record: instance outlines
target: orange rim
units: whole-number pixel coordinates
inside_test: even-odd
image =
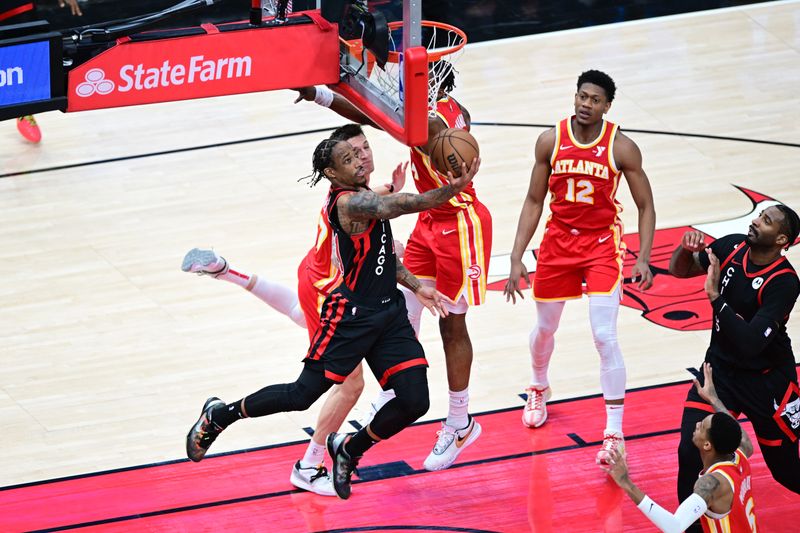
[[[454,53],[462,49],[467,42],[467,37],[464,31],[457,27],[449,24],[435,21],[423,20],[420,23],[422,27],[429,27],[443,30],[454,33],[461,38],[461,42],[449,47],[433,50],[428,50],[428,61],[431,62],[437,61],[446,55]],[[399,63],[400,57],[400,53],[395,51],[389,51],[388,62]],[[387,24],[391,32],[402,27],[403,21],[394,21]]]
[[[445,56],[456,52],[462,49],[467,42],[467,37],[463,30],[449,24],[435,21],[423,20],[420,26],[434,28],[454,33],[461,38],[461,42],[453,46],[434,50],[428,50],[428,61],[433,62],[438,60]],[[358,57],[364,48],[360,39],[348,40],[339,39],[350,49],[351,54]],[[394,63],[399,63],[400,59],[400,53],[395,51],[389,51],[388,56],[388,61]],[[403,21],[394,21],[387,24],[391,32],[402,27]],[[373,55],[368,51],[368,57]]]

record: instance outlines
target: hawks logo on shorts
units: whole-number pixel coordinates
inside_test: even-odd
[[[650,262],[655,278],[653,287],[642,292],[633,284],[624,285],[622,305],[642,311],[642,316],[653,323],[670,329],[692,331],[710,329],[712,311],[703,288],[705,276],[682,279],[676,278],[668,274],[669,263],[672,253],[686,231],[694,229],[704,232],[708,245],[718,237],[742,231],[757,213],[765,208],[782,203],[770,197],[741,187],[737,187],[752,203],[752,209],[747,214],[730,220],[672,228],[656,229]],[[500,255],[491,257],[488,290],[502,291],[508,278],[510,267],[510,255]],[[631,270],[636,261],[639,245],[639,233],[629,233],[622,236],[628,248],[622,272],[626,282],[630,282]],[[531,274],[536,270],[537,249],[529,249],[522,258]]]

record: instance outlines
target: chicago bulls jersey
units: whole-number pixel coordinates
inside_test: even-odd
[[[609,228],[618,222],[618,214],[622,212],[622,206],[615,200],[620,174],[613,159],[613,142],[619,126],[604,120],[600,133],[596,139],[588,144],[583,144],[577,141],[572,133],[570,117],[558,122],[554,148],[550,161],[552,170],[549,179],[548,186],[551,194],[550,207],[553,220],[572,228],[587,230],[601,230]]]
[[[756,265],[749,260],[750,248],[744,235],[736,234],[723,237],[713,242],[710,247],[720,262],[720,280],[718,285],[721,301],[746,322],[749,327],[759,327],[757,334],[768,340],[761,353],[743,354],[737,338],[720,322],[720,313],[726,310],[717,305],[713,316],[711,341],[707,354],[711,359],[718,358],[738,368],[754,370],[762,370],[787,365],[794,366],[794,358],[789,337],[786,330],[786,323],[800,291],[800,282],[793,267],[783,255],[769,265]],[[707,253],[701,252],[698,257],[703,268],[708,269],[709,261]]]
[[[439,173],[433,167],[429,156],[418,147],[411,147],[412,173],[417,190],[421,193],[447,185],[447,176]],[[472,182],[462,192],[451,198],[448,202],[427,211],[432,217],[443,216],[451,216],[470,206],[476,200],[476,194]],[[448,128],[458,128],[467,130],[467,126],[460,107],[456,100],[448,96],[437,102],[436,115],[445,122]]]
[[[342,227],[339,221],[336,201],[341,195],[354,191],[332,188],[329,194],[327,212],[330,225],[333,230],[332,261],[341,270],[343,283],[355,297],[361,296],[366,300],[379,300],[385,297],[389,298],[397,292],[396,269],[396,259],[391,228],[388,220],[371,220],[366,231],[350,236]]]
[[[314,285],[319,291],[326,295],[341,282],[341,274],[339,270],[332,262],[331,252],[332,248],[333,232],[327,214],[327,202],[323,207],[318,218],[317,236],[314,247],[307,254],[305,262]]]
[[[709,467],[703,474],[719,473],[729,482],[733,492],[730,512],[723,514],[719,514],[708,511],[701,517],[702,529],[707,533],[755,533],[757,530],[753,499],[751,493],[751,478],[750,465],[748,460],[741,450],[735,450],[733,461],[718,462]]]

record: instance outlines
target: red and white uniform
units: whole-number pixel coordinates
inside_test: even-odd
[[[550,207],[552,213],[546,224],[544,237],[538,252],[533,288],[534,298],[541,301],[581,298],[582,282],[586,282],[587,294],[610,295],[621,283],[625,247],[622,241],[623,229],[619,217],[622,207],[615,198],[621,174],[613,159],[613,142],[619,126],[604,120],[598,138],[587,144],[578,143],[571,130],[571,117],[558,122],[554,147],[550,161],[551,169],[548,185],[551,194]]]
[[[486,278],[491,253],[492,221],[489,211],[477,198],[474,187],[471,183],[466,189],[441,206],[420,213],[417,222],[406,247],[403,263],[417,278],[436,279],[436,289],[456,302],[463,296],[469,305],[479,305],[484,302],[486,289]],[[411,150],[412,172],[416,188],[421,193],[447,185],[447,178],[434,169],[428,155],[415,146]],[[468,129],[459,105],[453,98],[445,97],[437,102],[437,115],[451,128]]]
[[[301,262],[298,268],[298,298],[304,314],[309,336],[312,340],[319,327],[320,323],[320,311],[323,302],[328,295],[342,280],[340,270],[332,263],[332,246],[333,232],[326,212],[327,204],[322,207],[318,222],[317,235],[315,244]]]
[[[717,473],[722,475],[730,485],[733,491],[733,497],[730,512],[723,514],[718,514],[708,511],[700,518],[703,529],[706,533],[756,533],[757,529],[753,499],[751,493],[751,474],[749,461],[741,450],[736,450],[733,461],[718,462],[714,464],[701,474]]]

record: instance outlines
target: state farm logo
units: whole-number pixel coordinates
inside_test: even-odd
[[[114,82],[105,78],[105,73],[102,69],[94,68],[87,71],[85,75],[85,81],[79,84],[76,88],[76,94],[81,97],[88,97],[96,93],[102,95],[110,94],[114,90],[115,86]]]
[[[147,66],[143,64],[125,64],[120,67],[117,83],[107,79],[104,70],[97,68],[89,69],[85,75],[85,81],[76,86],[76,93],[82,97],[88,97],[95,94],[106,95],[116,91],[121,93],[142,91],[232,79],[250,77],[252,72],[252,60],[250,56],[207,59],[201,55],[190,57],[188,63],[172,63],[165,59],[160,66]]]

